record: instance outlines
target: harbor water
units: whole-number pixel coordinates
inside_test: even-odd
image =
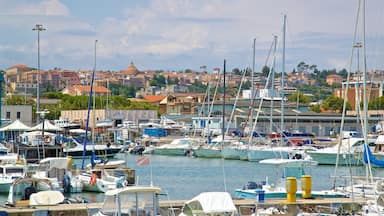
[[[161,187],[167,196],[160,198],[164,200],[188,200],[202,192],[213,191],[227,191],[233,195],[236,189],[242,188],[248,181],[255,181],[259,182],[264,181],[268,178],[268,182],[274,184],[277,180],[281,179],[282,171],[275,166],[266,164],[260,164],[256,162],[252,162],[236,160],[212,159],[153,155],[149,155],[151,164],[138,166],[135,161],[141,156],[126,154],[116,155],[116,159],[124,159],[128,166],[136,169],[136,182],[141,185],[147,185],[152,184]],[[335,175],[335,166],[325,166],[316,166],[306,169],[306,173],[312,176],[314,190],[327,189],[331,189],[333,185],[333,179],[330,177]],[[349,175],[351,169],[354,175],[365,175],[366,167],[350,167],[342,166],[337,169],[336,175]],[[102,202],[104,197],[104,193],[92,193],[84,192],[77,194],[71,194],[70,197],[81,197],[91,202]],[[379,177],[384,177],[384,170],[380,169],[373,169],[374,176]],[[3,205],[8,197],[5,193],[0,196],[0,201]],[[75,167],[81,167],[81,160],[74,160]],[[345,183],[339,180],[336,187]]]

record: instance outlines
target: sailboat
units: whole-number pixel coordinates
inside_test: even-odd
[[[105,192],[110,189],[114,189],[125,186],[127,183],[124,175],[119,177],[110,175],[103,169],[107,166],[107,162],[101,159],[97,158],[94,147],[95,145],[93,142],[93,149],[91,159],[91,165],[92,169],[87,170],[79,175],[79,178],[83,184],[83,191],[100,192]],[[90,114],[90,110],[92,102],[93,97],[93,85],[95,76],[96,68],[96,50],[97,40],[95,40],[95,58],[94,67],[92,73],[91,81],[90,86],[90,94],[88,102],[87,116],[86,125],[85,135],[83,141],[83,153],[82,168],[84,171],[85,165],[85,158],[87,150],[87,139],[89,124]],[[101,167],[95,168],[96,164],[100,164]],[[94,122],[95,123],[95,112],[93,112]],[[111,163],[116,163],[118,166],[122,163],[110,162]],[[95,101],[92,106],[95,107]],[[124,165],[126,161],[122,161]],[[94,131],[92,135],[94,136]],[[96,126],[94,125],[93,128]]]
[[[207,127],[203,129],[203,135],[205,135],[204,131],[207,130],[207,139],[206,143],[204,143],[198,146],[193,149],[194,154],[196,157],[209,158],[221,158],[222,156],[222,143],[214,141],[212,138],[213,134],[214,135],[210,125],[212,124],[212,119],[215,117],[211,117],[213,102],[212,103],[208,108],[208,112],[207,123]],[[224,95],[223,97],[225,97],[225,67],[224,65],[223,77]],[[219,81],[216,86],[214,97],[215,98],[219,85]],[[207,93],[208,95],[208,103],[210,103],[209,98],[210,92],[208,87]],[[223,117],[219,123],[224,124],[224,117]],[[224,132],[225,131],[221,130],[221,133],[224,137]],[[224,116],[224,107],[223,109],[223,113],[222,115]],[[224,98],[223,101],[225,100]],[[219,130],[218,128],[217,131]]]

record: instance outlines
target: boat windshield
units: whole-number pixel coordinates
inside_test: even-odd
[[[101,211],[105,215],[112,216],[117,214],[119,211],[119,202],[120,204],[120,211],[121,215],[134,216],[134,215],[141,216],[155,216],[157,211],[153,210],[158,206],[154,204],[157,202],[157,196],[152,192],[138,192],[134,193],[123,193],[118,195],[110,196],[106,197]]]

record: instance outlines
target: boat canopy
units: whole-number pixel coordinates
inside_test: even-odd
[[[141,215],[156,216],[158,211],[158,200],[157,195],[161,192],[161,188],[150,186],[131,186],[122,188],[111,190],[106,191],[103,206],[100,210],[98,215]]]
[[[70,159],[66,157],[51,157],[43,159],[39,162],[40,165],[45,164],[49,164],[49,166],[46,166],[50,169],[54,168],[61,169],[67,169]]]
[[[222,214],[229,215],[228,213],[235,214],[237,210],[229,193],[225,192],[205,192],[200,194],[192,199],[186,202],[184,206],[182,211],[182,215],[212,215],[218,215]]]
[[[317,164],[317,162],[312,160],[302,159],[278,159],[275,158],[271,159],[267,159],[259,161],[259,163],[263,164],[267,164],[280,166],[287,167],[301,167],[312,166],[316,166]]]
[[[126,187],[117,189],[109,190],[105,192],[105,196],[114,196],[118,194],[133,193],[142,192],[146,192],[159,193],[161,192],[161,188],[157,187],[138,186],[137,186],[129,186],[131,187]]]

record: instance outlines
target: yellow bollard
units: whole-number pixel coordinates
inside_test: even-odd
[[[288,177],[286,180],[286,184],[287,198],[287,202],[296,202],[297,183],[296,178],[294,177]]]
[[[70,171],[73,167],[72,168],[73,164],[73,161],[72,156],[67,156],[68,158],[68,168]]]
[[[312,181],[312,179],[310,175],[305,175],[301,176],[301,186],[302,194],[302,198],[306,199],[311,198]]]

